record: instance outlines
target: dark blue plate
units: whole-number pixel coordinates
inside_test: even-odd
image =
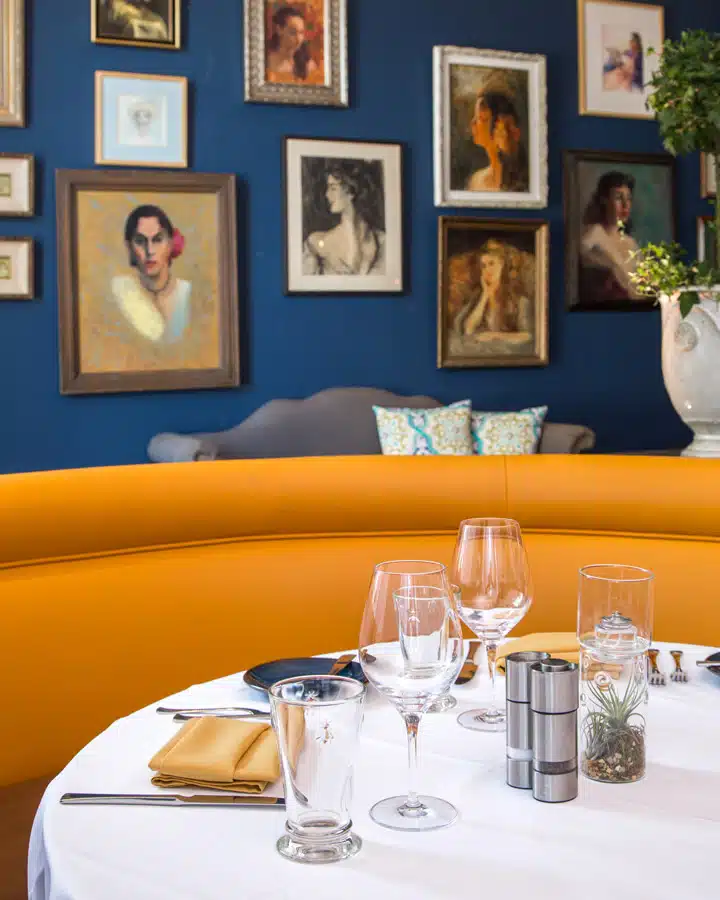
[[[283,679],[308,675],[321,675],[328,674],[335,662],[335,658],[293,658],[264,663],[249,669],[244,676],[245,682],[250,686],[267,692],[274,683]],[[344,677],[351,677],[363,683],[368,682],[359,663],[353,661],[337,674]]]

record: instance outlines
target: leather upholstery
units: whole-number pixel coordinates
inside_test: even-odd
[[[179,689],[274,658],[354,647],[372,566],[384,559],[418,557],[450,561],[458,522],[469,515],[514,516],[524,528],[536,589],[534,607],[516,632],[575,630],[578,567],[593,562],[621,562],[646,566],[657,572],[655,639],[720,644],[720,607],[715,590],[720,567],[720,463],[711,459],[537,455],[520,457],[392,457],[372,456],[224,461],[211,466],[179,464],[16,474],[0,478],[0,616],[3,637],[0,666],[4,710],[0,758],[0,786],[59,770],[88,740],[117,718]]]

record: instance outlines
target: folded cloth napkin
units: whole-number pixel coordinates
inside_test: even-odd
[[[209,716],[189,720],[150,761],[149,768],[158,774],[152,776],[152,784],[161,787],[184,787],[193,786],[244,793],[260,793],[281,775],[276,735],[268,722],[254,722]],[[295,739],[292,747],[295,757],[302,743],[304,720],[301,708],[290,708],[288,729]]]
[[[564,659],[569,662],[579,662],[579,643],[575,633],[568,632],[566,633],[535,633],[507,642],[499,647],[497,653],[497,669],[500,673],[505,671],[505,656],[511,653],[529,651],[549,652],[553,657]]]

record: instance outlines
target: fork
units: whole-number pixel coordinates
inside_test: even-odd
[[[652,685],[666,686],[666,677],[659,669],[657,663],[657,659],[660,651],[656,649],[651,649],[647,651],[649,660],[650,660],[651,670],[649,677],[649,683]]]
[[[671,680],[675,682],[688,682],[688,676],[681,666],[681,662],[683,654],[683,651],[676,650],[669,652],[675,663],[675,668],[670,675]]]

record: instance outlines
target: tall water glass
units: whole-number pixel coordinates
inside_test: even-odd
[[[473,730],[492,731],[505,731],[504,703],[498,705],[496,697],[496,657],[498,645],[522,619],[530,608],[532,597],[532,582],[519,524],[515,520],[499,518],[473,518],[461,522],[456,543],[451,577],[460,589],[459,614],[465,624],[485,643],[491,678],[491,702],[487,708],[470,710],[460,715],[457,720],[462,726]]]
[[[434,700],[445,695],[459,673],[463,663],[462,627],[451,592],[444,564],[413,560],[382,563],[375,567],[364,612],[359,642],[360,662],[369,682],[396,707],[405,723],[408,741],[409,787],[407,796],[394,796],[376,803],[370,811],[371,818],[380,825],[399,830],[419,831],[440,828],[452,824],[457,817],[457,810],[450,803],[439,798],[418,794],[416,790],[417,744],[419,727],[423,715]]]
[[[271,716],[277,736],[284,782],[287,814],[286,831],[276,844],[280,854],[293,861],[309,863],[328,863],[348,858],[356,854],[361,846],[361,839],[351,831],[352,823],[349,810],[352,795],[353,767],[362,719],[365,686],[354,679],[336,676],[306,676],[279,681],[270,688]]]

